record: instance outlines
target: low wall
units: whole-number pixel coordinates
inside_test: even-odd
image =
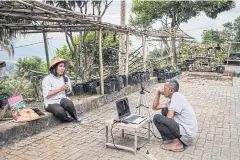
[[[41,118],[38,120],[25,123],[17,123],[11,122],[4,124],[0,126],[0,148],[4,145],[10,144],[18,141],[24,138],[38,133],[42,131],[55,126],[61,123],[58,119],[54,118],[52,114],[45,112],[45,116]],[[124,88],[120,91],[109,95],[100,95],[93,99],[80,102],[76,101],[74,101],[75,106],[78,114],[84,113],[89,111],[95,108],[97,108],[113,101],[129,94],[137,91],[140,90],[141,86],[140,85],[137,85],[133,86],[129,86]],[[158,83],[158,79],[154,77],[150,77],[152,78],[147,82],[146,81],[146,86],[147,86]]]

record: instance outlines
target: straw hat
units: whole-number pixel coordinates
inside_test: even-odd
[[[67,60],[66,60],[62,58],[55,58],[57,59],[53,59],[50,64],[49,66],[49,70],[55,65],[61,62],[64,62],[66,65]]]

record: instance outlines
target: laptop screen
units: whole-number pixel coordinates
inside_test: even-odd
[[[120,119],[131,114],[130,111],[129,102],[128,104],[128,100],[129,99],[126,98],[122,99],[116,102],[117,107],[118,117]]]

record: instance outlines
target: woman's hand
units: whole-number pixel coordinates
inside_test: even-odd
[[[70,90],[69,86],[65,84],[65,85],[62,86],[58,89],[61,91],[66,91],[64,90],[69,91]]]

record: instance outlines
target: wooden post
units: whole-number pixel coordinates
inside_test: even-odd
[[[126,42],[125,43],[126,38],[125,40],[125,34],[120,33],[119,42],[119,49],[120,51],[118,55],[119,57],[118,64],[119,62],[119,75],[123,75],[124,73],[124,65],[127,65],[124,62],[124,58]],[[123,28],[126,24],[126,0],[121,0],[120,7],[120,24]],[[124,55],[123,53],[124,51]]]
[[[129,65],[128,67],[129,61],[129,32],[127,32],[126,39],[126,59],[125,68],[126,82],[127,86],[128,84],[128,69]]]
[[[144,72],[146,72],[146,55],[145,48],[146,44],[145,40],[145,36],[143,34],[142,39],[142,43],[143,49],[142,47],[143,55],[143,60]]]
[[[184,41],[183,43],[183,38],[181,39],[182,41],[182,45],[181,50],[183,54],[183,45]]]
[[[47,35],[45,31],[43,31],[43,35],[45,50],[46,58],[47,64],[47,68],[49,68],[49,57],[48,48]]]
[[[228,65],[229,61],[228,63],[230,54],[231,46],[232,42],[230,42],[228,51],[227,64]]]
[[[99,32],[98,36],[99,40],[99,61],[100,75],[100,82],[101,94],[104,94],[104,79],[103,75],[104,77],[103,72],[103,66],[102,51],[102,28],[100,28],[98,34]]]

